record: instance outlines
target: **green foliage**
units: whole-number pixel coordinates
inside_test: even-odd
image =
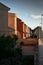
[[[13,37],[9,36],[4,36],[4,35],[0,37],[0,47],[1,45],[3,49],[3,47],[6,48],[4,47],[9,47],[13,48],[14,46],[15,44],[16,46],[16,42],[18,38],[16,35],[13,35]]]
[[[24,42],[22,40],[20,43],[20,46],[23,46],[24,44]]]
[[[32,55],[26,55],[28,56],[23,56],[23,65],[34,65],[34,56]]]
[[[17,39],[18,40],[18,37],[16,35],[14,35],[11,37],[11,36],[5,36],[5,35],[3,35],[0,37],[0,57],[2,59],[4,58],[5,59],[5,58],[9,58],[10,57],[10,60],[12,65],[14,63],[15,65],[21,65],[21,62],[22,62],[22,49],[19,48],[15,48]],[[14,59],[12,59],[12,56]],[[1,62],[1,61],[0,62]],[[14,61],[14,62],[13,61]],[[12,63],[13,62],[13,63]]]
[[[15,63],[16,61],[15,65],[18,64],[16,65],[21,65],[22,63],[22,50],[20,48],[16,48],[15,51],[14,55],[15,57]]]

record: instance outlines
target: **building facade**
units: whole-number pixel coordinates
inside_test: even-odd
[[[23,24],[23,38],[27,38],[30,37],[31,33],[30,35],[31,30],[30,26],[29,28],[24,22]]]
[[[17,18],[17,30],[19,35],[20,33],[20,37],[23,38],[23,23],[21,19]]]
[[[14,34],[18,35],[17,34],[17,15],[13,13],[8,13],[8,27],[14,30],[13,33]],[[11,33],[12,35],[12,32],[8,32]]]
[[[36,35],[37,35],[38,40],[40,37],[41,31],[41,27],[37,26],[39,27],[37,27],[33,30],[33,34]]]
[[[11,9],[1,3],[0,4],[0,34],[4,34],[11,35],[15,34],[18,35],[18,38],[23,38],[30,37],[30,29],[20,18],[19,19],[15,13],[11,13],[7,12]]]
[[[8,13],[8,27],[9,27],[13,29],[14,29],[13,34],[19,35],[18,36],[18,38],[23,38],[30,37],[30,28],[23,22],[22,21],[20,18],[18,18],[16,14],[12,13]],[[10,33],[11,33],[11,32],[10,31]]]
[[[11,9],[9,8],[3,4],[1,2],[0,5],[0,33],[1,35],[6,34],[8,34],[8,11]]]

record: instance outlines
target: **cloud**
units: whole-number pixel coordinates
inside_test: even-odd
[[[41,15],[31,15],[32,18],[37,19],[41,18]]]

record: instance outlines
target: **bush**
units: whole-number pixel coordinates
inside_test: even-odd
[[[19,38],[15,35],[11,36],[13,37],[9,36],[4,36],[4,35],[0,37],[0,57],[1,61],[0,62],[4,63],[3,62],[5,61],[2,59],[6,59],[10,62],[11,60],[11,64],[20,65],[22,62],[22,50],[19,48],[15,48],[16,44],[16,42],[18,39]],[[5,62],[7,63],[6,60]],[[10,57],[10,61],[9,59]]]

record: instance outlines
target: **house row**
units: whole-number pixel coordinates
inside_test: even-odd
[[[8,33],[12,35],[13,34],[19,35],[18,36],[19,38],[23,38],[30,37],[30,32],[31,28],[26,25],[20,18],[18,18],[16,14],[12,13],[8,13],[8,27],[14,30],[13,33],[11,32]]]
[[[20,18],[18,18],[17,14],[13,13],[11,13],[7,12],[11,9],[1,3],[0,4],[0,34],[2,35],[3,34],[7,35],[11,35],[15,34],[18,35],[18,38],[23,38],[30,37],[30,34],[31,28],[26,25]]]

